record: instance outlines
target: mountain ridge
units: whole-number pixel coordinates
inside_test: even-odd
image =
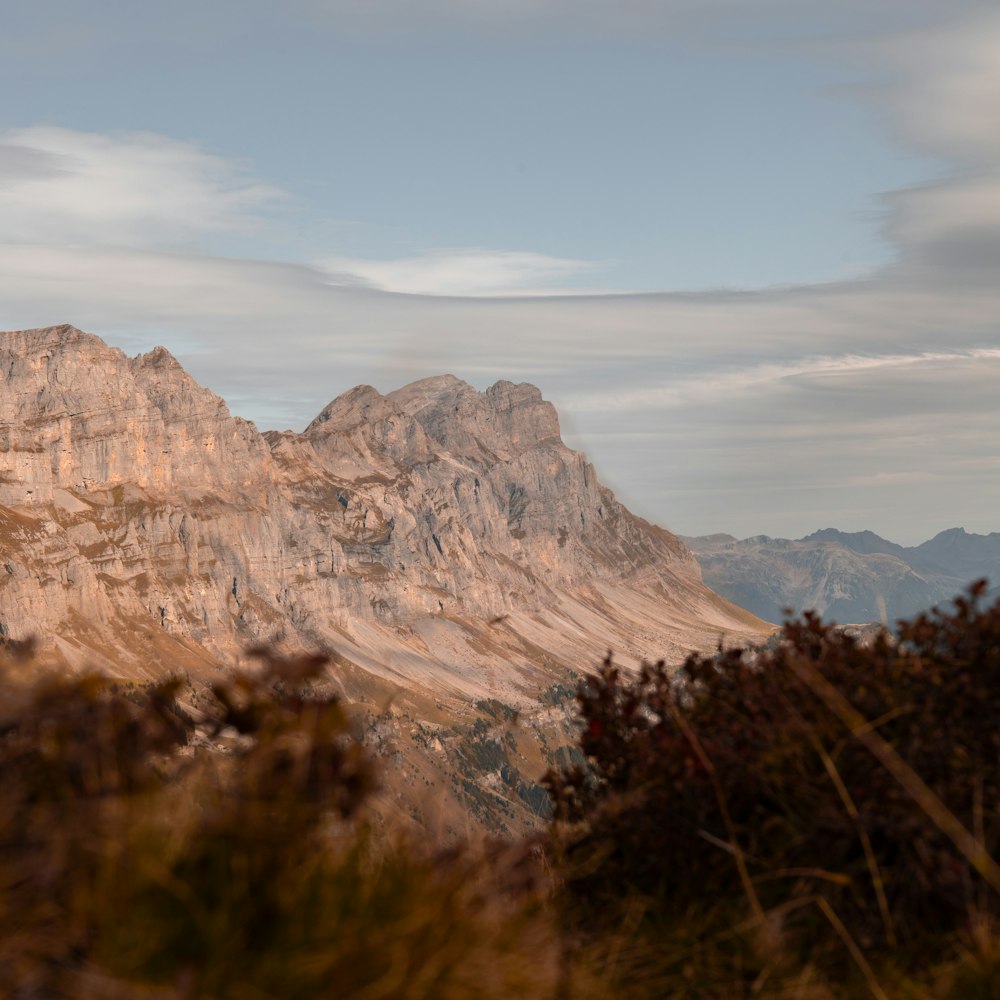
[[[757,536],[741,540],[721,534],[683,538],[698,558],[706,581],[717,591],[768,620],[782,621],[788,608],[795,612],[813,610],[842,623],[880,621],[887,625],[952,599],[975,579],[987,578],[995,591],[1000,587],[1000,531],[980,536],[958,527],[941,530],[933,538],[914,546],[901,546],[870,531],[846,532],[833,528],[820,529],[796,540]]]
[[[0,409],[0,623],[5,638],[43,637],[43,655],[67,669],[87,664],[137,682],[180,671],[196,689],[222,670],[248,663],[248,647],[328,649],[334,657],[326,682],[367,713],[372,740],[401,752],[413,783],[396,792],[412,797],[423,781],[478,804],[496,822],[525,822],[525,804],[509,774],[539,775],[569,725],[565,702],[578,670],[588,670],[611,648],[626,666],[649,656],[679,662],[689,650],[762,638],[769,626],[706,588],[693,555],[674,535],[630,514],[601,483],[586,457],[562,444],[556,411],[535,386],[501,381],[481,393],[453,375],[422,380],[383,395],[371,387],[356,387],[335,397],[302,432],[265,432],[229,412],[222,398],[197,384],[162,347],[131,359],[93,335],[66,326],[0,334],[0,370],[6,374]],[[460,753],[479,705],[501,704],[521,714],[520,764],[456,779],[478,752]],[[557,690],[561,707],[543,704]]]

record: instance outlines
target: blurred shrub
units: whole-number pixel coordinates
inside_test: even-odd
[[[736,650],[689,658],[678,673],[659,663],[627,676],[609,660],[580,687],[581,748],[590,763],[548,774],[547,781],[559,819],[568,912],[593,935],[605,934],[623,921],[657,945],[642,954],[669,981],[686,969],[693,995],[712,995],[711,975],[697,990],[693,982],[709,968],[725,964],[726,995],[740,995],[790,957],[797,972],[816,966],[824,978],[880,993],[873,966],[919,971],[953,956],[997,917],[1000,871],[992,860],[1000,839],[1000,606],[979,607],[984,584],[977,584],[947,612],[933,612],[900,624],[897,641],[883,634],[867,647],[809,614],[788,624],[777,647],[754,654]],[[630,955],[630,975],[641,958]]]
[[[465,1000],[711,997],[1000,997],[1000,870],[994,861],[1000,834],[1000,604],[984,609],[978,586],[947,612],[931,612],[866,645],[809,615],[786,626],[781,642],[763,651],[692,656],[678,672],[658,663],[626,676],[610,660],[580,687],[581,751],[546,779],[557,818],[547,839],[470,847],[416,842],[371,808],[378,795],[376,773],[336,699],[319,694],[323,657],[280,658],[263,649],[259,671],[228,676],[213,687],[210,707],[177,705],[178,683],[123,687],[98,677],[33,677],[28,662],[0,669],[0,996],[26,1000],[64,998]]]
[[[537,850],[530,844],[444,850],[390,834],[375,838],[363,815],[376,785],[373,766],[352,736],[337,699],[315,696],[310,683],[323,658],[278,659],[265,653],[260,673],[236,675],[214,686],[214,710],[196,726],[188,713],[174,710],[175,683],[123,691],[96,676],[17,681],[8,673],[0,697],[3,713],[0,763],[0,995],[21,998],[209,997],[214,998],[431,998],[552,997],[563,980],[552,917],[545,909]]]

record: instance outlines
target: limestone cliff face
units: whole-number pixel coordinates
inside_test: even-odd
[[[128,482],[148,490],[202,492],[223,487],[255,495],[269,476],[269,452],[251,423],[230,416],[223,401],[195,384],[170,354],[162,348],[132,359],[71,327],[62,327],[3,334],[0,340],[0,370],[3,374],[3,391],[0,395],[0,451],[4,456],[0,500],[4,505],[52,502],[54,488],[81,492]]]
[[[608,643],[638,653],[625,607],[616,623],[612,611],[632,591],[662,604],[660,622],[644,626],[654,645],[641,651],[655,656],[715,642],[720,632],[753,632],[757,625],[704,589],[695,559],[675,537],[630,515],[601,484],[584,456],[564,447],[555,410],[532,385],[498,382],[483,393],[450,375],[423,380],[383,396],[371,387],[360,386],[338,397],[301,433],[259,433],[251,423],[231,416],[222,400],[194,382],[162,347],[132,359],[93,336],[65,326],[0,335],[0,505],[4,565],[0,578],[0,622],[9,636],[37,632],[54,636],[69,657],[75,642],[85,656],[95,636],[131,621],[157,630],[156,649],[170,636],[219,659],[261,639],[349,648],[367,658],[354,630],[378,635],[376,658],[393,659],[393,648],[427,645],[419,633],[457,624],[464,634],[449,659],[462,660],[465,646],[494,662],[525,646],[523,632],[575,603],[585,605],[589,624],[570,628],[599,654]]]
[[[610,648],[626,663],[646,656],[680,660],[688,650],[760,637],[768,627],[705,588],[693,555],[676,537],[631,515],[598,480],[586,458],[562,444],[556,412],[533,385],[498,382],[483,393],[450,375],[419,381],[384,396],[369,386],[356,387],[332,401],[302,433],[259,433],[251,423],[231,416],[222,400],[194,382],[162,347],[134,359],[71,326],[0,333],[0,639],[41,635],[47,654],[68,665],[91,664],[134,679],[180,670],[197,679],[237,662],[255,642],[332,650],[336,660],[330,681],[361,705],[406,704],[406,722],[382,720],[370,730],[377,742],[387,729],[413,744],[409,763],[417,785],[454,784],[469,762],[508,753],[509,738],[486,754],[451,724],[481,706],[514,706],[537,727],[566,726],[565,710],[553,707],[553,690],[565,701],[574,669],[588,670]],[[531,767],[540,774],[555,744],[528,740],[500,772],[463,778],[492,795],[492,821],[503,822],[540,794],[509,777]]]

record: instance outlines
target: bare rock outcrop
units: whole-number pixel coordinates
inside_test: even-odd
[[[5,573],[0,578],[0,612],[7,634],[62,634],[72,612],[98,625],[126,614],[199,645],[218,658],[236,655],[248,642],[270,638],[336,646],[353,627],[379,627],[395,638],[435,617],[475,627],[501,618],[551,615],[569,600],[600,607],[631,589],[662,600],[661,641],[643,651],[656,655],[716,641],[719,633],[753,631],[755,624],[705,590],[693,555],[674,536],[633,516],[601,485],[586,458],[562,444],[556,412],[533,385],[498,382],[483,393],[451,375],[422,380],[383,396],[367,385],[337,396],[302,433],[259,433],[251,423],[231,416],[223,400],[195,383],[162,347],[132,359],[93,336],[65,326],[2,334],[0,353],[6,384],[0,400],[0,517],[4,518]],[[591,636],[598,651],[615,635]]]
[[[611,647],[627,662],[648,656],[680,660],[687,650],[760,637],[767,626],[706,588],[692,554],[675,536],[630,514],[599,481],[587,458],[562,444],[557,413],[534,386],[500,381],[482,393],[451,375],[425,379],[384,395],[366,385],[336,397],[301,434],[268,432],[230,414],[223,400],[196,383],[162,347],[133,359],[69,325],[0,335],[0,638],[42,635],[50,654],[71,665],[88,661],[133,679],[179,669],[200,676],[239,661],[254,642],[332,649],[338,666],[331,681],[362,703],[403,696],[421,726],[445,703],[460,714],[478,700],[537,709],[539,694],[564,684],[572,667],[587,669]]]
[[[235,489],[252,496],[269,477],[269,452],[251,423],[230,416],[223,400],[197,385],[163,347],[132,359],[93,336],[67,326],[2,334],[0,338],[0,367],[5,382],[0,399],[0,453],[4,454],[0,500],[5,505],[52,503],[55,489],[82,492],[128,483],[147,490],[202,493],[209,489]]]

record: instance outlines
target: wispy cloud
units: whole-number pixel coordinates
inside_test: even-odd
[[[889,124],[905,140],[907,146],[966,163],[978,161],[995,167],[1000,145],[997,110],[1000,105],[1000,65],[996,57],[996,44],[1000,29],[1000,15],[994,3],[965,1],[939,8],[939,16],[933,23],[853,43],[852,48],[878,72],[878,82],[867,93],[889,112]]]
[[[280,190],[249,178],[239,164],[204,151],[196,145],[145,131],[104,134],[41,126],[0,133],[0,241],[20,243],[142,247],[182,247],[207,234],[247,230],[255,224],[259,210],[282,197]]]
[[[856,49],[880,71],[882,81],[867,94],[887,113],[887,120],[908,146],[936,156],[946,165],[938,182],[890,194],[886,234],[900,249],[902,264],[919,277],[950,275],[952,280],[966,284],[971,276],[995,274],[1000,266],[1000,64],[996,56],[1000,42],[1000,15],[994,6],[975,3],[956,6],[949,23],[859,44]]]
[[[508,252],[479,249],[432,250],[415,257],[385,260],[333,257],[318,261],[317,265],[329,274],[332,284],[359,285],[389,292],[419,295],[480,297],[565,294],[573,292],[565,283],[595,269],[598,265],[586,261],[553,257],[531,252]]]
[[[575,35],[584,38],[617,36],[635,38],[678,39],[689,35],[721,42],[738,39],[787,38],[812,31],[829,31],[832,24],[858,24],[860,19],[869,29],[879,29],[885,12],[866,0],[842,0],[834,6],[823,0],[713,0],[633,0],[383,0],[376,4],[360,4],[350,0],[296,0],[298,6],[320,19],[344,28],[389,34],[409,32],[473,31],[539,35],[556,34],[564,40]],[[893,4],[896,21],[903,16],[918,24],[941,15],[940,3],[935,0],[907,0],[906,4]]]
[[[933,371],[937,380],[942,380],[946,366],[966,364],[973,361],[1000,363],[1000,348],[974,348],[962,351],[923,351],[910,354],[856,355],[809,357],[800,360],[750,364],[744,367],[726,368],[721,366],[710,372],[700,370],[685,377],[683,373],[675,373],[659,384],[632,388],[608,387],[569,399],[573,409],[598,413],[657,410],[688,407],[695,403],[725,400],[731,402],[736,395],[770,393],[780,389],[783,384],[841,378],[848,384],[857,376],[867,373],[923,368]]]

